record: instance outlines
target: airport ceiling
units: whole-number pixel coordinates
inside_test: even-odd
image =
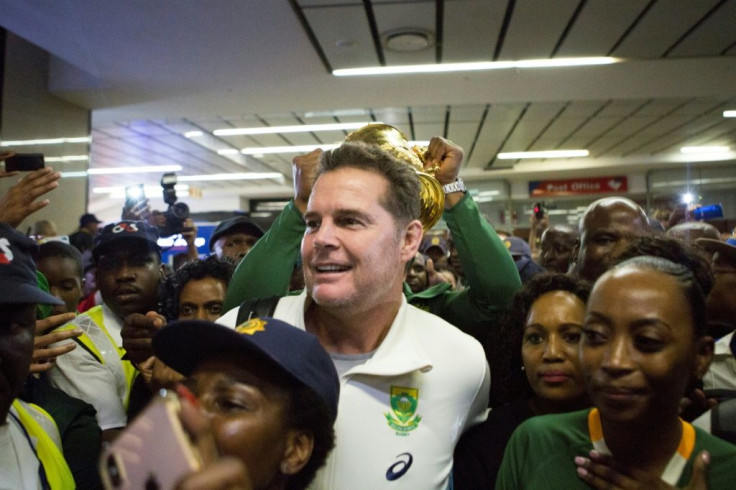
[[[723,118],[723,111],[736,108],[736,0],[208,0],[58,1],[4,0],[0,15],[0,25],[53,54],[49,85],[54,94],[93,110],[91,167],[179,164],[179,176],[252,172],[279,172],[284,179],[199,182],[202,191],[260,196],[289,192],[292,154],[223,155],[221,151],[249,147],[324,144],[344,139],[345,131],[239,136],[213,136],[214,129],[369,121],[380,121],[396,125],[414,140],[427,140],[434,135],[443,135],[466,148],[466,180],[539,178],[544,175],[603,175],[684,163],[695,158],[680,154],[680,146],[729,145],[736,150],[736,119]],[[331,70],[356,67],[559,58],[608,55],[622,61],[602,66],[497,70],[454,73],[334,77]],[[499,160],[498,152],[587,148],[590,157],[564,160]],[[130,183],[130,175],[91,176],[92,185],[110,186]],[[158,174],[138,174],[135,178],[157,182]],[[205,133],[199,137],[184,137],[191,130]],[[715,159],[733,161],[735,153]]]

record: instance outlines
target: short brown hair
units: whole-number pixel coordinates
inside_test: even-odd
[[[357,143],[344,143],[339,147],[323,153],[317,173],[317,179],[321,175],[345,167],[349,167],[374,172],[384,177],[389,182],[388,191],[381,200],[381,204],[395,219],[403,227],[420,216],[420,185],[418,176],[415,170],[378,147]]]

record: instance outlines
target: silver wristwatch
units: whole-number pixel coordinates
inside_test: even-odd
[[[457,177],[456,181],[449,184],[444,185],[442,188],[445,195],[455,192],[460,192],[467,193],[467,189],[462,179]]]

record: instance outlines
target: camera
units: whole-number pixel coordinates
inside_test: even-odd
[[[533,209],[533,213],[536,219],[540,220],[544,218],[546,214],[546,210],[541,202],[538,202],[534,204]]]
[[[162,175],[160,184],[163,190],[163,200],[169,206],[164,214],[165,222],[163,226],[159,226],[159,232],[161,237],[166,237],[182,233],[184,230],[184,221],[189,218],[190,211],[188,205],[182,202],[177,202],[177,197],[175,187],[177,180],[176,173],[166,173]]]

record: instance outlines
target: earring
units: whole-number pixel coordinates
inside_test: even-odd
[[[525,368],[522,364],[521,369],[522,372],[525,371]]]
[[[282,474],[287,474],[287,472],[289,468],[288,464],[286,461],[282,461],[280,465],[280,470]]]

